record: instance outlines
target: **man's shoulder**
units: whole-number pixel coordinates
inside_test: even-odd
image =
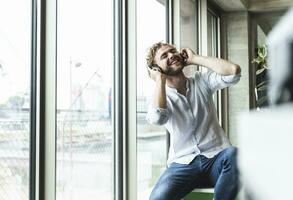
[[[200,80],[203,79],[205,75],[207,75],[208,72],[196,71],[193,77],[195,81],[196,80]]]
[[[195,82],[196,83],[198,84],[196,85],[200,85],[205,84],[204,77],[206,73],[207,72],[196,71],[193,77],[191,77],[191,80]]]

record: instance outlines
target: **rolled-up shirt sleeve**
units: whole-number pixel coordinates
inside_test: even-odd
[[[146,115],[147,120],[150,124],[161,125],[165,124],[168,120],[170,116],[171,112],[170,113],[169,109],[161,108],[154,108],[151,106],[149,106],[147,116]]]
[[[209,70],[208,72],[202,73],[202,76],[207,86],[211,93],[213,93],[217,91],[218,90],[234,85],[239,82],[241,75],[240,73],[235,75],[221,75]]]

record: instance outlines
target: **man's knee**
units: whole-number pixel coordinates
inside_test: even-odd
[[[238,151],[236,147],[232,146],[228,148],[225,150],[225,160],[229,161],[231,164],[236,165],[237,165],[237,151]]]
[[[165,171],[161,176],[153,189],[150,196],[150,200],[162,200],[170,199],[172,198],[168,198],[173,195],[169,195],[172,193],[171,181],[172,183],[171,173],[168,172],[170,171]]]
[[[152,200],[167,200],[172,199],[172,196],[170,190],[167,185],[158,185],[160,186],[156,186],[152,191],[149,199]]]
[[[237,170],[237,148],[232,146],[233,147],[230,147],[226,149],[225,150],[224,156],[222,164],[223,164],[223,168],[224,170],[228,170],[232,169],[236,170],[235,173]]]
[[[236,157],[237,153],[237,151],[238,151],[236,147],[232,146],[230,147],[228,147],[225,152],[225,154],[229,157]]]
[[[161,200],[162,199],[159,192],[158,193],[157,189],[154,189],[151,193],[149,200]]]

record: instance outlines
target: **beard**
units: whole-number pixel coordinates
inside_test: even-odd
[[[168,75],[169,76],[176,76],[180,74],[181,73],[182,73],[184,66],[182,62],[180,66],[181,67],[179,67],[176,69],[172,68],[169,66],[164,70],[162,70],[164,74]]]

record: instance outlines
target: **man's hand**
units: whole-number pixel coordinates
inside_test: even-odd
[[[166,80],[166,76],[162,73],[161,74],[161,69],[159,67],[155,67],[151,68],[148,67],[148,69],[151,79],[153,79],[155,82],[159,80]]]
[[[181,48],[181,54],[184,59],[185,59],[186,63],[186,65],[188,65],[195,64],[196,56],[198,56],[198,55],[194,53],[191,49],[187,48],[183,48],[182,50]]]

